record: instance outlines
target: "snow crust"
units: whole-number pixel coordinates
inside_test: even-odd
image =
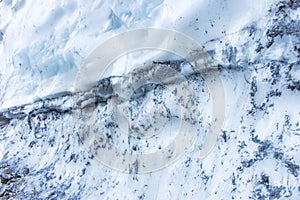
[[[234,0],[225,1],[221,0],[211,0],[207,1],[201,0],[181,1],[177,0],[129,1],[63,1],[3,0],[0,4],[0,103],[0,109],[32,102],[32,101],[46,96],[65,91],[74,91],[74,83],[77,74],[82,67],[85,59],[97,46],[112,36],[133,29],[149,27],[163,28],[178,31],[194,39],[201,45],[212,39],[220,38],[237,31],[263,16],[269,6],[273,1],[248,0],[244,1]],[[123,66],[125,62],[131,66],[136,62],[140,62],[136,56],[129,55],[116,63],[114,68],[125,70]],[[144,62],[154,57],[149,53],[142,57]]]
[[[0,196],[16,199],[79,199],[197,199],[298,199],[300,191],[299,185],[300,161],[299,152],[300,120],[300,81],[299,53],[300,49],[299,9],[300,5],[298,1],[284,1],[280,2],[268,1],[209,0],[205,1],[97,1],[23,1],[3,0],[0,4],[0,104],[0,124]],[[179,31],[199,42],[218,64],[226,98],[225,121],[216,144],[211,153],[203,159],[199,158],[205,124],[199,129],[196,142],[178,161],[171,165],[155,172],[144,174],[131,174],[121,173],[104,166],[85,148],[76,131],[79,120],[73,113],[75,102],[79,100],[73,93],[75,80],[89,54],[100,44],[112,36],[125,31],[145,27],[157,27]],[[176,58],[158,51],[142,51],[122,56],[113,64],[115,69],[107,74],[114,75],[126,73],[131,69],[123,66],[138,66],[153,59],[166,60]],[[200,100],[199,105],[203,107],[204,120],[209,117],[207,101],[209,94],[202,90],[200,76],[189,78]],[[11,106],[23,104],[49,95],[53,97],[15,108],[5,109]],[[84,105],[95,103],[94,99],[89,97]],[[95,91],[80,94],[93,97]],[[106,118],[100,112],[97,119],[102,120]],[[152,144],[171,141],[169,136],[167,141],[158,140]]]

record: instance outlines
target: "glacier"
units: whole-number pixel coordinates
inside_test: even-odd
[[[298,199],[300,194],[299,168],[300,120],[300,70],[299,66],[300,48],[300,3],[294,0],[278,1],[273,0],[255,1],[246,0],[210,1],[193,0],[187,2],[166,0],[144,1],[48,1],[2,0],[0,4],[0,189],[0,197],[4,199],[232,199]],[[101,84],[106,80],[99,80],[94,87],[81,91],[77,91],[76,78],[84,66],[84,62],[94,49],[113,36],[131,30],[150,27],[168,29],[182,33],[197,41],[213,60],[223,84],[225,96],[225,119],[216,144],[210,153],[204,158],[199,157],[205,136],[210,125],[210,95],[205,84],[205,80],[197,73],[188,74],[186,78],[196,94],[193,98],[200,110],[188,120],[197,119],[197,138],[190,148],[174,162],[158,170],[148,173],[140,173],[135,165],[129,173],[123,173],[113,169],[100,162],[93,149],[86,148],[82,133],[86,131],[86,123],[90,122],[89,116],[93,116],[105,131],[113,134],[116,124],[110,117],[111,111],[109,106],[114,90],[101,90]],[[156,51],[148,50],[122,56],[112,64],[114,71],[108,73],[108,80],[114,85],[122,85],[122,81],[115,77],[129,73],[132,69],[149,63],[155,67],[162,66],[172,67],[177,70],[190,69],[185,61],[175,56]],[[142,117],[142,125],[146,124],[140,112],[144,105],[147,109],[155,102],[162,102],[169,112],[165,112],[164,116],[178,116],[178,101],[163,96],[171,95],[163,88],[150,86],[134,96],[131,102],[132,115]],[[110,134],[106,146],[112,141],[119,145],[134,151],[149,149],[153,152],[157,145],[163,146],[174,138],[173,134],[152,137],[144,143],[132,140],[132,144],[124,145],[119,138],[125,140],[124,135]],[[161,125],[158,120],[156,127]]]

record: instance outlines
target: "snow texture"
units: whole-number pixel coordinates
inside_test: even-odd
[[[157,0],[149,2],[142,1],[47,1],[1,0],[0,5],[0,138],[0,198],[6,199],[176,199],[300,199],[299,163],[300,139],[300,21],[300,3],[294,0],[284,1],[240,1],[236,0],[220,1],[169,1]],[[217,63],[216,67],[224,84],[226,99],[226,118],[216,145],[212,152],[202,160],[198,157],[201,146],[201,139],[208,125],[205,114],[198,122],[197,139],[194,145],[174,163],[160,170],[145,174],[138,174],[136,168],[129,174],[119,172],[102,165],[84,146],[78,134],[78,102],[83,96],[86,104],[93,103],[99,111],[106,109],[110,98],[109,91],[94,100],[96,88],[80,93],[74,93],[74,81],[85,59],[92,50],[112,35],[128,30],[143,27],[159,27],[180,31],[198,41]],[[186,78],[198,94],[199,109],[205,110],[209,96],[205,89],[205,81],[195,73]],[[119,67],[128,62],[129,68],[136,65],[133,57],[128,57],[114,64]],[[172,61],[154,62],[154,65],[181,66],[182,61]],[[106,112],[99,112],[99,120],[105,119]],[[150,90],[147,95],[153,97],[155,90]],[[113,127],[110,123],[106,130],[111,131]],[[146,104],[151,100],[138,99]],[[140,113],[136,105],[134,114]]]

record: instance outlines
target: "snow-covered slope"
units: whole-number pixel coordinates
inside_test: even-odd
[[[100,44],[113,35],[132,29],[150,27],[165,28],[178,31],[187,35],[198,41],[200,45],[212,39],[220,38],[237,31],[263,16],[272,1],[249,0],[245,1],[233,0],[226,1],[220,0],[214,0],[206,1],[202,0],[182,1],[163,0],[147,1],[47,1],[4,0],[0,4],[0,29],[1,33],[0,50],[0,108],[5,108],[26,103],[45,96],[64,91],[73,91],[73,86],[77,74],[89,54]]]
[[[0,96],[1,100],[0,127],[0,197],[6,199],[186,199],[299,199],[300,193],[299,167],[300,163],[299,151],[300,139],[300,79],[299,63],[300,51],[300,3],[296,1],[240,1],[236,0],[222,1],[158,1],[113,1],[100,2],[90,1],[49,2],[17,1],[3,0],[1,4],[1,23]],[[216,144],[211,153],[204,158],[200,158],[201,149],[210,124],[210,94],[206,87],[205,79],[196,73],[187,75],[186,79],[197,95],[192,99],[202,112],[189,112],[198,119],[196,139],[189,149],[174,162],[159,170],[148,173],[140,174],[138,164],[128,173],[121,173],[106,166],[99,161],[94,149],[88,149],[83,134],[93,133],[87,128],[102,128],[108,133],[102,145],[116,144],[130,152],[143,150],[160,151],[156,147],[172,141],[172,134],[165,138],[151,137],[148,144],[146,139],[136,146],[126,140],[128,139],[114,131],[117,127],[111,116],[115,112],[109,107],[114,88],[104,82],[122,85],[122,81],[112,78],[100,80],[96,88],[74,93],[76,77],[82,68],[85,58],[100,44],[111,36],[124,31],[144,27],[154,27],[165,28],[181,32],[196,40],[211,56],[216,65],[210,72],[218,71],[223,84],[225,97],[225,119]],[[164,88],[157,88],[136,94],[132,100],[132,116],[139,116],[143,106],[148,107],[154,106],[154,101],[165,104],[160,108],[176,108],[168,113],[176,117],[176,109],[181,105],[175,100],[163,97]],[[125,56],[115,63],[115,67],[125,66],[129,68],[153,57],[153,52],[146,52],[142,60],[139,54]],[[154,62],[154,66],[162,65],[171,66],[180,72],[184,60],[166,62]],[[90,120],[91,115],[96,122],[102,122],[94,125]]]

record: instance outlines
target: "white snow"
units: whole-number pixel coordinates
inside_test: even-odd
[[[132,29],[150,27],[164,28],[181,32],[194,39],[201,44],[211,39],[222,37],[229,33],[237,31],[253,21],[263,16],[271,1],[249,0],[244,1],[234,0],[225,1],[221,0],[212,0],[206,1],[202,0],[182,1],[177,0],[131,1],[64,1],[2,0],[0,4],[0,109],[30,102],[38,98],[63,91],[73,91],[73,84],[76,79],[76,75],[82,66],[85,59],[96,47],[108,38],[119,33]],[[153,59],[153,52],[148,55],[122,58],[119,63],[133,65]]]
[[[266,40],[266,36],[261,32],[270,18],[263,18],[269,7],[276,0],[191,0],[187,1],[171,0],[100,1],[84,0],[65,1],[0,0],[0,110],[16,105],[28,103],[45,96],[64,91],[74,91],[77,74],[84,68],[83,63],[93,50],[109,38],[125,31],[148,27],[162,28],[177,31],[185,34],[215,53],[214,58],[224,66],[234,63],[225,58],[224,49],[237,47],[236,62],[242,61],[243,70],[228,70],[224,68],[220,74],[225,93],[225,119],[220,136],[215,147],[209,155],[203,159],[199,158],[211,117],[210,103],[206,103],[210,98],[201,77],[197,80],[190,83],[194,90],[200,105],[201,121],[195,143],[178,161],[167,167],[152,173],[142,174],[126,174],[108,168],[92,157],[80,140],[74,127],[81,121],[75,115],[63,114],[57,119],[40,120],[38,116],[11,120],[7,126],[0,127],[0,160],[20,169],[25,166],[30,168],[30,175],[23,177],[26,191],[41,191],[42,198],[48,198],[47,194],[53,191],[65,191],[70,198],[79,193],[82,199],[104,199],[132,199],[145,195],[145,199],[197,199],[201,198],[206,199],[248,199],[261,188],[260,194],[267,194],[266,188],[283,186],[287,190],[282,192],[282,196],[292,192],[297,195],[299,191],[299,169],[293,175],[287,165],[287,160],[299,164],[299,112],[300,108],[298,91],[287,89],[286,80],[273,85],[268,79],[275,75],[264,65],[269,59],[277,61],[287,57],[291,63],[297,60],[296,52],[292,51],[294,42],[289,35],[276,38],[273,45],[257,54],[254,43],[263,35],[262,40]],[[154,60],[164,61],[179,58],[175,55],[159,50],[147,49],[122,55],[112,62],[107,75],[121,75]],[[165,145],[176,136],[171,131],[148,142],[137,142],[143,148],[154,152],[157,144]],[[166,92],[165,105],[178,116],[181,111],[170,92]],[[60,105],[66,110],[75,104],[71,97],[51,99],[50,105]],[[297,82],[300,78],[300,65],[294,65],[289,73],[291,80]],[[249,32],[240,30],[257,21],[258,30],[253,33],[255,38],[249,37]],[[48,103],[39,102],[27,106],[21,111],[27,113]],[[122,142],[129,138],[125,134],[121,135],[119,141],[115,133],[116,145],[126,148],[129,144]],[[28,119],[38,128],[48,127],[47,131],[36,131],[28,126]],[[268,185],[260,184],[262,173],[270,177]],[[299,9],[291,11],[291,18],[299,19]],[[248,67],[248,61],[260,61],[259,55],[264,62]],[[176,127],[180,124],[175,120],[164,128]],[[86,105],[96,101],[91,98],[85,101]],[[268,96],[278,89],[280,95]],[[282,158],[274,158],[276,153],[282,153]],[[49,173],[54,173],[52,180],[47,180]],[[45,134],[43,138],[36,138],[36,134]],[[253,101],[257,107],[265,105],[262,109],[254,108]],[[187,66],[183,73],[193,70]],[[36,142],[33,148],[29,148],[32,141]],[[77,163],[69,158],[78,157]],[[254,86],[258,89],[252,89],[252,82],[255,78]],[[53,144],[48,143],[52,139],[56,139]],[[252,97],[251,90],[256,90]],[[46,185],[38,186],[43,181]],[[100,114],[100,119],[106,121]]]

